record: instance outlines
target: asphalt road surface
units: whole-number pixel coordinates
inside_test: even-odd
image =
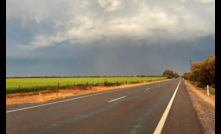
[[[185,86],[180,78],[172,79],[172,80],[139,86],[121,89],[107,91],[62,99],[44,103],[30,104],[7,106],[6,109],[6,133],[9,134],[86,134],[151,134],[155,133],[170,134],[200,134],[201,132],[199,121],[193,107]]]

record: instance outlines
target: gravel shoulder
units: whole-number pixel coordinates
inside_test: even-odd
[[[215,134],[215,95],[213,94],[209,94],[211,95],[207,96],[206,91],[201,88],[198,87],[186,81],[184,81],[185,85],[187,89],[192,102],[194,108],[200,121],[202,129],[203,134]]]

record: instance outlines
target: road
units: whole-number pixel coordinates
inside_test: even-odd
[[[70,133],[75,134],[151,134],[155,133],[170,134],[200,134],[201,130],[199,122],[184,84],[180,78],[170,80],[146,85],[145,85],[96,93],[74,97],[70,97],[65,99],[61,99],[45,103],[31,104],[8,106],[6,108],[6,134],[66,134]]]

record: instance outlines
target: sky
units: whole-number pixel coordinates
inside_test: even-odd
[[[162,75],[165,70],[169,69],[181,75],[185,72],[190,72],[190,58],[194,62],[201,62],[209,56],[215,54],[215,0],[36,0],[6,0],[6,77],[52,76],[122,76],[145,75]]]

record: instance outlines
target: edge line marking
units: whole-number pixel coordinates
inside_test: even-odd
[[[169,103],[168,104],[168,105],[163,114],[155,130],[153,134],[161,134],[161,132],[165,123],[166,119],[168,115],[173,102],[178,89],[181,82],[181,79],[177,86],[175,91]]]

